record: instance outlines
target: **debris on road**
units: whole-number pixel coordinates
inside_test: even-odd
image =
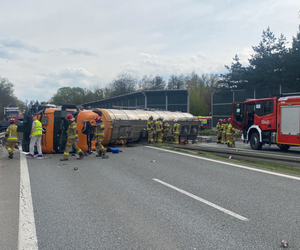
[[[151,162],[155,163],[156,161],[157,160],[152,160],[149,162]]]
[[[232,156],[229,156],[229,159],[232,159]]]
[[[282,239],[281,244],[284,248],[288,248],[288,245],[287,241],[283,240]]]
[[[74,167],[74,170],[78,170],[78,167]]]

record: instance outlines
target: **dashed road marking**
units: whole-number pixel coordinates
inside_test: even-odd
[[[153,180],[162,184],[166,186],[179,192],[188,196],[205,204],[223,212],[236,218],[243,221],[248,221],[249,219],[229,210],[226,209],[211,202],[199,197],[181,189],[176,187],[172,185],[155,178]]]

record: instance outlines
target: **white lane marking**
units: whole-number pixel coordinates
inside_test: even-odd
[[[18,249],[21,250],[29,249],[32,250],[37,250],[38,248],[37,238],[33,207],[32,200],[30,182],[26,156],[25,156],[20,149],[20,189],[19,212],[19,222]]]
[[[249,219],[231,211],[226,209],[211,202],[201,198],[188,192],[176,187],[172,185],[155,178],[153,180],[162,184],[177,191],[197,200],[205,204],[223,212],[234,217],[243,221],[248,221]]]
[[[264,173],[277,176],[283,177],[296,180],[300,180],[300,177],[293,176],[284,174],[277,173],[265,170],[258,169],[244,166],[236,164],[223,161],[206,158],[199,156],[192,155],[184,153],[174,151],[165,149],[157,148],[149,146],[146,146],[146,147],[154,149],[168,152],[172,153],[186,156],[194,158],[200,159],[217,163],[224,164],[239,168],[255,171]]]
[[[226,145],[226,149],[230,149],[229,150],[241,152],[242,151],[251,153],[252,150],[253,152],[253,150],[249,148],[249,149],[236,148],[232,149],[233,148],[227,148],[227,147]],[[295,158],[300,160],[300,157],[299,157],[292,155],[292,156],[281,154],[283,153],[277,153],[276,156],[284,156],[286,158],[290,158],[295,159]],[[255,152],[255,155],[273,156],[275,155],[273,154],[271,154],[266,152],[260,153],[262,152]],[[206,148],[210,147],[217,148],[222,148],[216,145],[206,145],[203,147],[202,145],[202,148]],[[199,147],[199,150],[201,150],[201,147]]]

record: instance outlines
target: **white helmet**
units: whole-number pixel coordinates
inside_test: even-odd
[[[178,119],[176,118],[175,117],[174,122],[178,122]]]

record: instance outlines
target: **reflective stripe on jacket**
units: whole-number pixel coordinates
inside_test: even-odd
[[[32,137],[40,135],[42,135],[42,125],[40,121],[36,120],[34,121],[35,123],[35,125],[33,133],[32,132]]]

